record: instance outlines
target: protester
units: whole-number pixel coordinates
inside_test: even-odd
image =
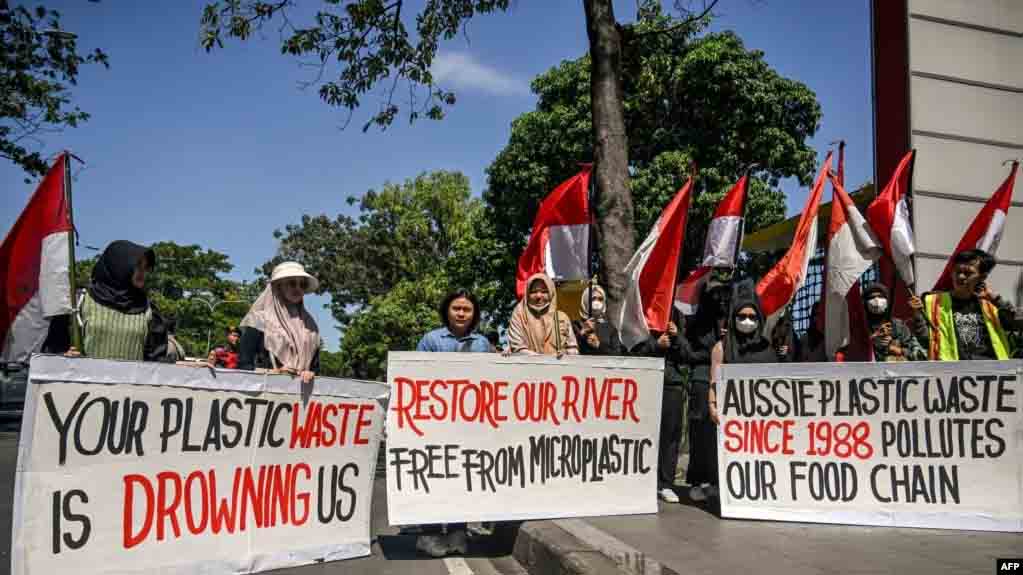
[[[765,318],[752,281],[746,280],[734,285],[731,301],[732,312],[728,318],[728,325],[724,338],[716,344],[712,351],[711,364],[712,383],[708,399],[710,415],[715,426],[719,424],[719,416],[716,400],[716,386],[720,367],[725,364],[772,363],[778,360],[776,352],[772,344],[763,334]],[[717,483],[711,485],[709,496],[718,497]]]
[[[226,333],[227,344],[216,347],[210,351],[208,361],[212,367],[231,369],[237,369],[239,357],[239,345],[241,337],[241,332],[236,326],[230,326]]]
[[[825,344],[825,334],[819,329],[823,322],[821,315],[823,310],[822,302],[819,300],[812,305],[808,328],[799,342],[798,350],[792,355],[800,362],[825,362],[829,361]]]
[[[470,292],[464,289],[458,289],[447,295],[442,301],[438,309],[439,316],[443,326],[425,334],[418,343],[416,350],[423,352],[491,352],[491,345],[486,337],[476,332],[480,318],[480,310],[477,298]],[[431,557],[439,558],[454,553],[466,554],[468,545],[467,526],[463,523],[457,524],[439,524],[422,526],[416,542],[416,548]]]
[[[499,353],[503,353],[503,346],[500,340],[500,333],[495,329],[491,329],[484,335],[490,344],[492,352]]]
[[[417,346],[416,351],[429,352],[491,352],[491,345],[485,336],[476,332],[480,318],[478,301],[474,295],[465,289],[458,289],[447,295],[442,301],[438,311],[443,326],[429,332],[422,337]]]
[[[319,352],[321,340],[316,323],[303,304],[304,295],[317,289],[318,281],[304,270],[303,266],[296,262],[284,262],[274,267],[270,282],[257,299],[241,322],[242,329],[238,365],[239,370],[252,370],[258,367],[300,376],[304,384],[311,382],[319,366]]]
[[[82,350],[70,349],[69,355],[83,355],[95,358],[142,361],[160,361],[166,358],[168,331],[164,321],[149,299],[145,287],[147,275],[156,267],[156,258],[153,250],[129,241],[119,240],[108,245],[92,269],[91,282],[82,297],[79,311],[83,330]]]
[[[508,336],[510,353],[533,355],[555,355],[559,357],[565,354],[578,354],[579,351],[574,331],[567,315],[557,309],[557,296],[554,282],[546,274],[539,273],[531,275],[526,283],[527,288],[525,296],[513,310],[509,324]]]
[[[604,289],[596,284],[591,284],[582,292],[580,308],[580,319],[573,324],[580,353],[584,355],[623,355],[623,351],[619,333],[612,323],[607,320],[606,307],[606,294]]]
[[[896,361],[919,361],[927,359],[927,352],[919,343],[905,323],[891,315],[890,293],[887,287],[879,283],[869,283],[863,287],[862,294],[870,337],[874,360],[879,362]]]
[[[1014,354],[1008,334],[1023,331],[1023,321],[1012,304],[991,291],[985,282],[996,264],[995,258],[983,250],[973,249],[958,253],[953,258],[952,291],[925,294],[923,298],[914,296],[910,300],[911,307],[915,310],[914,331],[919,343],[928,348],[928,359],[946,361],[971,360],[996,360],[1009,359]]]
[[[664,383],[662,395],[658,463],[658,497],[668,503],[678,503],[679,499],[674,490],[674,479],[684,430],[684,413],[687,397],[685,366],[689,361],[689,347],[679,327],[684,325],[682,314],[673,307],[670,321],[665,332],[651,334],[647,340],[630,351],[635,355],[664,358]]]
[[[723,335],[729,307],[731,292],[729,283],[722,278],[712,278],[704,287],[701,293],[697,312],[687,320],[684,336],[688,349],[688,362],[690,370],[688,410],[687,414],[689,453],[689,465],[685,481],[691,486],[689,496],[694,501],[706,501],[708,491],[715,492],[717,483],[717,429],[711,420],[708,402],[711,377],[710,373],[711,351]]]
[[[184,347],[176,338],[176,331],[177,323],[176,319],[169,319],[166,321],[167,329],[167,352],[164,360],[170,363],[181,361],[185,361],[187,357]]]

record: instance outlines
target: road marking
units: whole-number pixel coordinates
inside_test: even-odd
[[[450,575],[475,575],[474,571],[469,566],[463,558],[457,557],[447,557],[442,560]]]
[[[553,521],[556,525],[600,552],[612,560],[621,568],[635,575],[679,575],[675,571],[646,556],[641,552],[602,530],[580,519],[564,519]]]

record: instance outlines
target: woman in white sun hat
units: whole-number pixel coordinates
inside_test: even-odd
[[[238,368],[245,370],[263,368],[290,373],[301,377],[304,383],[311,382],[318,368],[321,340],[316,323],[303,305],[304,294],[317,291],[318,281],[304,270],[303,266],[296,262],[283,262],[274,268],[269,283],[241,322],[242,331],[240,344]]]

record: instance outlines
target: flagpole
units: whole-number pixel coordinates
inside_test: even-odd
[[[67,204],[68,222],[70,226],[68,233],[69,281],[71,311],[70,324],[71,346],[82,352],[81,333],[77,314],[78,314],[76,298],[77,291],[76,280],[75,247],[76,233],[74,225],[72,197],[72,181],[70,171],[70,162],[73,155],[66,149],[64,155],[64,191]]]
[[[677,262],[676,277],[673,283],[671,299],[671,308],[674,309],[676,300],[678,286],[682,278],[682,273],[683,267],[680,261]],[[691,162],[689,178],[695,192],[695,180],[697,172],[697,167],[695,162]],[[685,249],[680,249],[679,256],[679,260],[683,259]],[[683,248],[685,244],[685,234],[683,234],[682,243]],[[669,324],[670,322],[670,315],[669,313]],[[684,186],[688,184],[683,184]]]
[[[913,153],[910,162],[906,193],[909,202],[907,202],[911,210],[910,217],[913,224],[913,238],[914,244],[916,243],[915,236],[916,225],[915,218],[915,198],[913,192],[913,181],[916,157],[916,149],[912,148]],[[914,280],[913,284],[907,284],[907,288],[912,296],[916,296],[915,283],[916,285],[916,251],[914,246],[913,252],[910,256],[910,264],[913,270]],[[896,264],[896,275],[898,275],[898,267]]]
[[[745,176],[745,181],[742,200],[742,207],[739,225],[739,231],[733,255],[733,281],[735,272],[738,267],[739,259],[741,248],[744,239],[745,219],[746,210],[748,203],[749,189],[750,185],[751,173],[754,168],[758,167],[758,163],[751,163],[746,167]]]

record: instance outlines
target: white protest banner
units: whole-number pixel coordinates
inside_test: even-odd
[[[318,377],[310,387],[289,376],[159,364],[34,355],[20,438],[14,502],[12,573],[247,573],[366,555],[370,552],[370,508],[376,456],[382,432],[385,385]]]
[[[717,383],[720,420],[718,443],[721,508],[723,517],[889,526],[1023,532],[1023,414],[1021,410],[1021,365],[1020,361],[977,361],[969,362],[768,364],[724,365]]]
[[[391,525],[655,513],[657,449],[664,360],[651,358],[511,356],[477,353],[391,353],[387,364],[391,395],[388,409],[386,454],[389,520]]]

